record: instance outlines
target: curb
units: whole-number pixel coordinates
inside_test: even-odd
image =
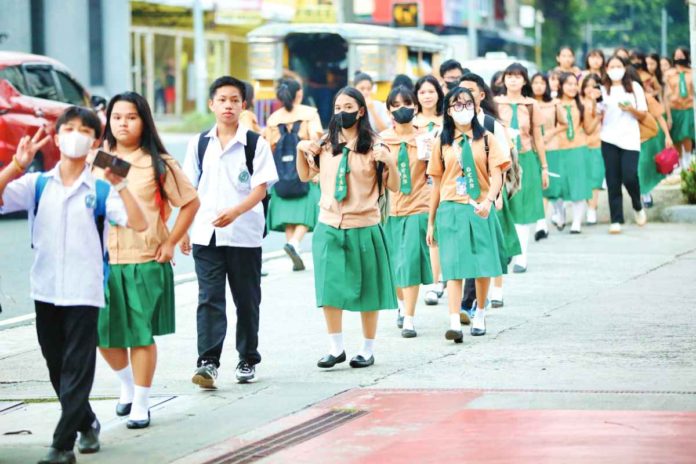
[[[661,216],[663,221],[673,223],[696,224],[696,205],[676,205],[674,206],[666,207],[662,212]]]

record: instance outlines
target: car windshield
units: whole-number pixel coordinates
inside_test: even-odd
[[[51,67],[45,66],[27,66],[25,69],[25,73],[27,84],[27,94],[34,97],[53,100],[58,100],[59,96]]]

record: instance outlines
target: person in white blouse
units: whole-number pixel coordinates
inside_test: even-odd
[[[621,232],[621,226],[624,222],[622,188],[622,184],[629,193],[635,214],[635,221],[640,226],[646,225],[647,219],[641,200],[638,173],[638,163],[640,151],[640,133],[639,122],[647,115],[647,104],[643,88],[631,79],[626,70],[626,61],[620,57],[615,55],[608,59],[602,89],[602,103],[598,106],[603,112],[602,128],[600,135],[602,143],[602,154],[605,164],[611,222],[610,233],[617,234]]]

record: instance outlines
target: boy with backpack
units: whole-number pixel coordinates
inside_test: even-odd
[[[52,170],[45,173],[24,174],[35,155],[50,140],[41,127],[33,137],[26,136],[21,139],[11,163],[0,172],[0,214],[27,210],[30,216],[32,245],[36,253],[31,272],[31,296],[35,301],[37,337],[49,371],[51,383],[60,401],[62,412],[55,430],[50,450],[40,464],[75,463],[73,448],[79,431],[78,450],[82,453],[93,453],[99,450],[100,425],[89,404],[89,397],[95,373],[98,309],[104,306],[105,269],[109,267],[104,242],[110,222],[140,231],[147,229],[147,222],[136,200],[127,188],[127,181],[106,169],[107,182],[93,178],[86,160],[91,149],[97,147],[101,134],[101,122],[94,112],[86,108],[70,107],[57,120],[55,142],[61,151],[61,160]]]
[[[261,262],[261,246],[265,231],[265,200],[268,190],[278,179],[270,147],[264,139],[239,123],[239,114],[247,107],[244,82],[229,76],[222,76],[212,83],[209,94],[209,108],[215,114],[216,124],[211,130],[196,137],[189,143],[183,169],[198,191],[201,204],[193,223],[190,240],[187,236],[181,243],[182,253],[189,254],[192,249],[199,288],[199,302],[197,312],[198,359],[192,382],[203,388],[214,388],[227,329],[225,283],[228,279],[237,311],[236,346],[239,356],[236,372],[237,382],[246,383],[255,380],[255,365],[262,361],[258,350]]]

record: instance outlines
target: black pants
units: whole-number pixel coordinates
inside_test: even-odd
[[[214,234],[209,246],[193,245],[193,253],[199,288],[199,300],[197,312],[198,354],[198,367],[204,362],[215,364],[219,368],[222,350],[227,328],[225,281],[228,280],[237,312],[236,347],[240,359],[254,365],[261,361],[261,356],[258,351],[259,311],[261,300],[261,248],[216,247]]]
[[[465,283],[463,293],[463,298],[461,304],[461,309],[468,309],[472,308],[474,303],[476,300],[476,294],[475,279],[465,279]]]
[[[97,336],[98,307],[76,306],[62,307],[47,303],[36,301],[36,328],[39,343],[49,371],[50,380],[61,404],[62,413],[54,433],[52,447],[61,450],[73,450],[78,431],[87,431],[96,418],[89,404],[89,396],[93,383],[95,372]]]
[[[607,187],[608,187],[608,197],[611,219],[611,223],[624,223],[622,185],[626,187],[631,199],[634,211],[640,211],[642,207],[638,174],[638,169],[639,151],[624,150],[612,144],[602,142],[602,154],[605,166]]]

